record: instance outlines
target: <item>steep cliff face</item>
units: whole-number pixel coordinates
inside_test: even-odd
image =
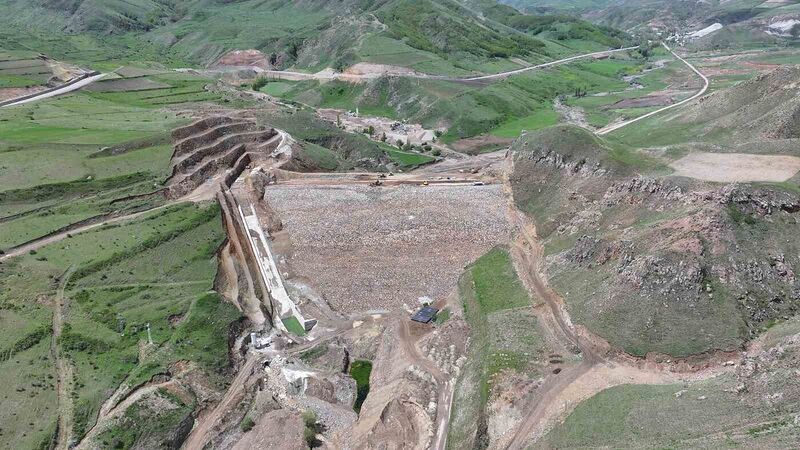
[[[564,296],[573,319],[608,340],[613,345],[640,356],[653,351],[681,357],[716,350],[733,350],[774,322],[794,316],[800,307],[800,283],[794,273],[800,265],[800,247],[793,236],[800,235],[800,196],[796,192],[771,186],[710,184],[684,178],[659,176],[663,168],[634,152],[629,154],[577,128],[558,127],[521,138],[513,147],[514,169],[511,180],[517,205],[532,216],[545,243],[548,276],[553,287]]]

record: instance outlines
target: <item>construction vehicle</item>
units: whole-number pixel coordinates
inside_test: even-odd
[[[422,182],[421,186],[428,186],[429,184],[430,183],[426,180]]]

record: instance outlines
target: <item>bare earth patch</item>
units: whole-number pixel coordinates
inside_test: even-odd
[[[669,95],[653,95],[637,98],[623,99],[607,107],[607,109],[639,108],[659,106],[665,106],[673,104],[675,101],[673,97]]]
[[[47,88],[44,86],[34,86],[36,87],[18,88],[0,88],[0,101],[7,100],[35,93],[45,90]]]
[[[488,135],[481,135],[473,137],[461,139],[452,143],[451,147],[457,151],[472,155],[480,153],[486,149],[494,149],[511,145],[515,139],[511,138],[506,138]]]
[[[419,297],[442,299],[453,291],[465,266],[496,245],[509,241],[513,229],[506,215],[506,202],[501,185],[475,186],[404,186],[377,188],[365,186],[292,186],[280,184],[266,188],[265,201],[278,214],[291,241],[292,253],[288,258],[290,275],[312,278],[316,288],[337,311],[354,312],[372,309],[396,309],[405,304],[413,307],[419,305]]]
[[[733,153],[708,153],[702,152],[688,155],[670,164],[675,171],[675,175],[716,182],[781,182],[789,180],[800,170],[800,158],[792,156],[778,155],[760,155]]]

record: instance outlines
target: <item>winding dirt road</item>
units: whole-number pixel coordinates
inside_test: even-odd
[[[423,79],[429,79],[460,82],[488,81],[501,79],[529,71],[551,67],[587,58],[598,57],[636,49],[639,46],[635,46],[578,55],[540,64],[493,74],[468,77],[454,77],[438,75],[433,75],[416,72],[410,72],[406,73],[400,72],[392,75],[401,77]],[[351,74],[327,71],[323,71],[316,73],[310,73],[273,70],[261,70],[260,74],[280,79],[284,79],[292,81],[309,80],[334,80],[338,79],[353,80],[368,80],[376,78],[383,74]]]
[[[597,131],[596,134],[601,135],[605,135],[612,132],[660,113],[683,105],[690,102],[703,95],[709,89],[709,79],[690,63],[678,55],[669,47],[664,43],[661,44],[676,58],[685,64],[703,80],[704,84],[702,88],[695,94],[689,98],[668,106],[659,109],[630,120],[609,125]]]
[[[596,364],[603,362],[603,358],[592,344],[580,338],[568,321],[562,298],[547,285],[542,274],[543,249],[537,237],[535,228],[528,218],[515,207],[511,188],[506,175],[503,180],[509,199],[510,215],[519,232],[518,238],[513,245],[518,246],[512,254],[518,261],[518,265],[522,270],[520,276],[525,285],[532,289],[534,294],[546,304],[558,329],[550,331],[554,334],[563,336],[573,348],[579,349],[583,359],[577,366],[566,368],[557,375],[547,377],[544,383],[538,390],[539,396],[529,399],[523,409],[527,413],[507,448],[512,449],[524,449],[530,444],[530,437],[545,419],[553,404],[557,404],[562,393],[577,380],[588,373]],[[549,320],[542,323],[552,322]]]
[[[708,379],[732,368],[713,364],[706,368],[682,370],[679,361],[673,359],[673,364],[652,362],[613,351],[610,345],[602,339],[583,332],[572,325],[563,299],[547,283],[543,265],[544,258],[543,247],[537,236],[535,227],[527,216],[516,208],[508,175],[513,172],[513,160],[510,155],[502,180],[509,199],[509,214],[520,232],[511,250],[521,279],[537,298],[544,301],[552,315],[542,322],[542,326],[557,328],[548,332],[563,337],[573,348],[578,348],[583,359],[579,364],[547,377],[544,383],[537,391],[537,396],[529,399],[521,412],[524,418],[511,437],[506,437],[506,448],[516,450],[530,447],[559,421],[564,419],[581,402],[606,389],[622,384],[640,384],[655,385]]]
[[[183,445],[183,449],[188,450],[202,450],[208,441],[210,431],[218,423],[225,413],[233,407],[236,402],[240,401],[240,396],[244,395],[245,387],[246,382],[254,372],[255,365],[260,359],[258,354],[249,353],[243,365],[238,371],[236,376],[222,399],[209,414],[202,417],[198,417],[194,428]]]

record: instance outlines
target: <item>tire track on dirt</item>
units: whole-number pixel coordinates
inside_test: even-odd
[[[446,440],[449,429],[449,422],[453,397],[454,386],[453,381],[451,376],[445,373],[431,360],[423,355],[416,346],[416,342],[411,336],[407,318],[399,318],[400,323],[399,338],[403,349],[408,356],[417,364],[432,375],[436,381],[438,394],[437,400],[436,428],[433,442],[432,449],[437,450],[444,450],[446,446]]]
[[[187,438],[183,446],[184,450],[202,450],[207,442],[209,433],[227,411],[232,408],[239,398],[244,392],[246,383],[249,378],[253,374],[256,363],[260,360],[259,355],[253,354],[248,354],[247,358],[234,379],[224,396],[209,414],[201,418],[197,419],[196,425]]]
[[[71,394],[73,370],[70,362],[62,356],[59,346],[58,341],[62,333],[66,314],[69,308],[69,300],[65,295],[65,289],[72,274],[76,271],[76,266],[70,266],[60,279],[56,295],[54,300],[52,325],[51,354],[55,361],[57,376],[57,394],[58,416],[56,441],[54,447],[58,449],[68,449],[72,438],[73,414],[73,406]]]

